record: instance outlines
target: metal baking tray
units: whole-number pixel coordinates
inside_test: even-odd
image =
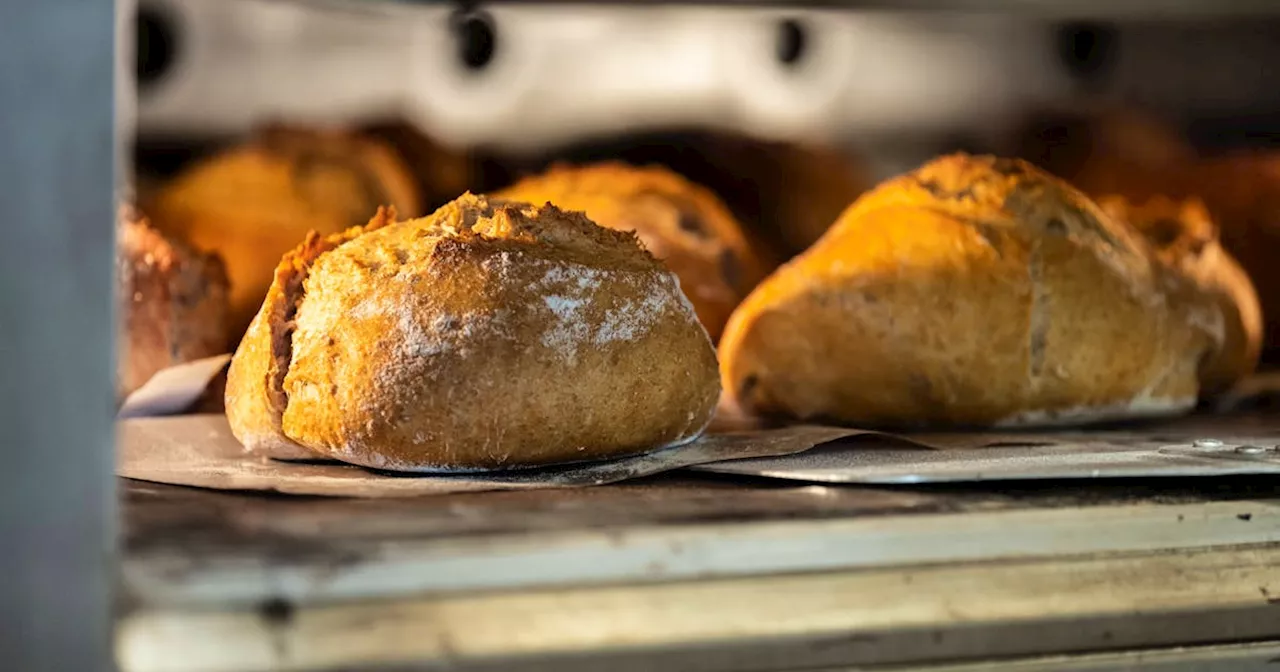
[[[1060,479],[1194,477],[1254,474],[1280,474],[1280,413],[1215,414],[1205,413],[1169,421],[1100,429],[1039,432],[888,434],[864,434],[821,445],[799,454],[718,462],[689,467],[697,471],[824,483],[908,484]]]

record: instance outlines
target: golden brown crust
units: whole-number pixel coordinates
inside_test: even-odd
[[[160,370],[177,364],[223,353],[227,350],[227,279],[225,269],[216,255],[199,252],[176,240],[168,239],[153,227],[147,219],[130,207],[121,210],[117,226],[116,260],[118,313],[119,317],[117,397],[122,399],[142,385]]]
[[[418,215],[420,200],[410,172],[397,155],[382,143],[340,131],[295,129],[274,127],[263,130],[253,141],[215,156],[187,170],[157,196],[154,205],[156,219],[164,229],[186,237],[202,248],[218,251],[227,263],[231,284],[232,325],[236,329],[244,328],[257,310],[272,280],[272,270],[282,255],[311,229],[327,235],[367,221],[379,205],[393,205],[406,216]]]
[[[1078,191],[1021,161],[956,155],[935,160],[913,172],[886,182],[857,201],[813,248],[775,273],[751,294],[731,319],[721,344],[723,384],[748,411],[880,425],[949,424],[955,425],[1052,424],[1171,413],[1193,405],[1198,391],[1197,369],[1201,358],[1215,356],[1221,346],[1222,319],[1217,305],[1183,277],[1155,262],[1149,246],[1134,230],[1110,218]]]
[[[679,278],[684,291],[713,339],[717,338],[731,311],[763,274],[762,264],[748,243],[741,226],[714,194],[666,169],[654,166],[640,168],[612,162],[580,167],[555,167],[543,174],[526,179],[494,195],[498,198],[534,203],[550,203],[567,210],[582,211],[601,226],[623,231],[635,231],[648,250],[669,266]]]
[[[1262,313],[1257,294],[1248,276],[1232,256],[1219,244],[1219,233],[1203,203],[1196,199],[1177,201],[1160,196],[1136,204],[1122,197],[1113,196],[1099,199],[1100,206],[1117,220],[1127,222],[1143,233],[1154,249],[1159,260],[1175,272],[1183,274],[1218,302],[1224,318],[1224,345],[1217,357],[1207,362],[1202,373],[1202,388],[1207,395],[1224,391],[1255,370],[1259,359],[1262,337]]]
[[[303,284],[312,266],[319,257],[366,232],[381,228],[395,221],[396,209],[380,207],[368,224],[323,237],[314,231],[309,232],[299,246],[284,254],[274,270],[274,278],[261,307],[237,348],[227,374],[225,405],[233,433],[250,452],[282,459],[304,459],[317,456],[287,437],[281,427],[281,417],[287,405],[284,383],[292,353],[292,341],[296,323],[296,314],[303,298]]]
[[[631,234],[600,228],[580,215],[518,203],[494,202],[467,194],[424,219],[374,226],[314,255],[305,246],[281,273],[251,332],[235,355],[228,383],[228,412],[234,433],[252,450],[303,447],[318,454],[372,467],[411,470],[492,469],[611,457],[689,440],[701,432],[712,412],[719,392],[714,352],[672,275],[640,248]],[[276,344],[274,361],[288,363],[276,400],[269,344]],[[301,275],[302,294],[291,298],[285,290]],[[296,315],[282,312],[296,298]]]

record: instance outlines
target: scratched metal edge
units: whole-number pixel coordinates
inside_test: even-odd
[[[634,6],[643,7],[688,6],[718,8],[822,9],[851,11],[976,12],[1001,12],[1048,18],[1077,18],[1150,19],[1260,17],[1280,15],[1280,7],[1268,0],[1128,0],[1121,2],[1102,0],[692,0],[553,0],[497,0],[490,4],[555,8],[559,6]],[[279,0],[303,4],[352,9],[388,6],[439,6],[451,4],[438,0]]]
[[[1273,616],[1280,587],[1280,547],[1273,545],[1167,553],[1061,558],[733,579],[722,581],[593,587],[577,585],[556,590],[439,596],[396,595],[391,599],[320,605],[250,606],[220,610],[149,608],[130,615],[117,631],[118,658],[122,672],[362,669],[380,665],[478,670],[501,669],[576,671],[602,668],[622,672],[655,669],[777,670],[850,665],[938,663],[1229,642],[1276,640],[1280,624]]]
[[[223,549],[205,554],[197,549],[160,549],[124,558],[122,581],[134,604],[158,605],[221,606],[284,599],[301,604],[386,597],[402,594],[436,594],[577,585],[667,581],[1007,559],[1159,551],[1253,544],[1280,544],[1280,499],[1189,504],[1156,504],[1059,508],[719,524],[658,525],[518,534],[508,533],[419,542],[404,539],[351,541],[332,540],[327,555],[296,558],[267,556],[252,550]]]
[[[1200,413],[1172,419],[1125,426],[1034,431],[898,434],[863,434],[829,442],[800,453],[691,465],[690,471],[830,484],[909,485],[940,483],[1097,479],[1102,478],[1188,478],[1280,474],[1280,415]],[[936,448],[928,451],[903,447],[905,443]]]

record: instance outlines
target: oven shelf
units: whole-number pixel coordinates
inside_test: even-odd
[[[931,665],[955,662],[1254,641],[1280,640],[1280,482],[1266,476],[1214,479],[895,488],[829,487],[675,473],[620,485],[573,490],[517,491],[387,500],[301,498],[225,493],[124,481],[124,613],[116,639],[123,671],[364,669],[375,664],[422,668],[537,670],[642,669],[786,670],[841,665]]]

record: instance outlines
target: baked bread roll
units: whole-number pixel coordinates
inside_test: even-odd
[[[495,195],[499,198],[531,203],[550,203],[567,210],[584,211],[591,220],[610,229],[635,232],[648,250],[666,263],[679,278],[682,287],[713,340],[718,337],[731,312],[763,274],[760,263],[749,245],[741,227],[724,205],[709,191],[662,167],[633,167],[619,163],[603,163],[582,167],[554,167],[546,173],[525,179]]]
[[[660,165],[714,193],[744,227],[748,240],[767,271],[805,249],[819,238],[845,208],[864,191],[874,185],[870,169],[846,148],[805,142],[769,140],[732,133],[697,130],[666,130],[628,134],[591,140],[558,149],[555,154],[561,161],[582,165],[607,161],[620,161],[633,165]]]
[[[957,155],[936,159],[913,172],[886,182],[856,201],[814,247],[767,278],[735,312],[720,345],[723,383],[739,405],[751,412],[886,426],[951,425],[991,426],[1056,425],[1173,414],[1194,406],[1200,387],[1201,363],[1217,358],[1223,343],[1223,320],[1217,303],[1193,282],[1156,261],[1149,245],[1132,228],[1114,221],[1078,191],[1022,161]]]
[[[379,142],[337,131],[270,128],[249,143],[222,153],[187,170],[159,193],[151,207],[155,220],[167,232],[184,237],[200,248],[217,251],[227,264],[231,287],[231,323],[238,334],[244,329],[262,302],[278,260],[310,230],[330,234],[367,221],[380,205],[388,204],[409,215],[418,215],[419,200],[410,171],[392,150]]]
[[[226,352],[228,348],[227,315],[227,279],[224,267],[216,255],[198,252],[175,240],[167,239],[133,208],[125,207],[121,211],[117,225],[116,246],[116,284],[118,326],[117,347],[117,399],[122,400],[145,383],[157,372],[170,366]]]
[[[1264,359],[1280,362],[1280,230],[1280,152],[1258,152],[1227,155],[1203,161],[1198,165],[1184,192],[1201,197],[1220,228],[1222,245],[1238,259],[1258,290],[1264,323]]]
[[[277,457],[323,456],[369,467],[413,471],[462,471],[535,466],[632,454],[693,440],[709,421],[719,393],[715,354],[674,276],[638,245],[633,235],[596,226],[580,214],[517,203],[502,203],[467,194],[423,219],[398,222],[384,209],[367,226],[323,238],[315,233],[282,259],[267,297],[233,359],[227,382],[227,413],[233,433],[250,451]]]
[[[1196,199],[1181,201],[1158,197],[1136,204],[1121,196],[1100,198],[1099,204],[1109,215],[1138,229],[1153,247],[1158,259],[1172,270],[1189,278],[1217,301],[1224,320],[1224,344],[1216,357],[1206,362],[1201,373],[1202,392],[1210,395],[1226,390],[1256,369],[1261,349],[1262,333],[1262,314],[1257,294],[1247,274],[1219,242],[1218,231],[1203,203]]]

